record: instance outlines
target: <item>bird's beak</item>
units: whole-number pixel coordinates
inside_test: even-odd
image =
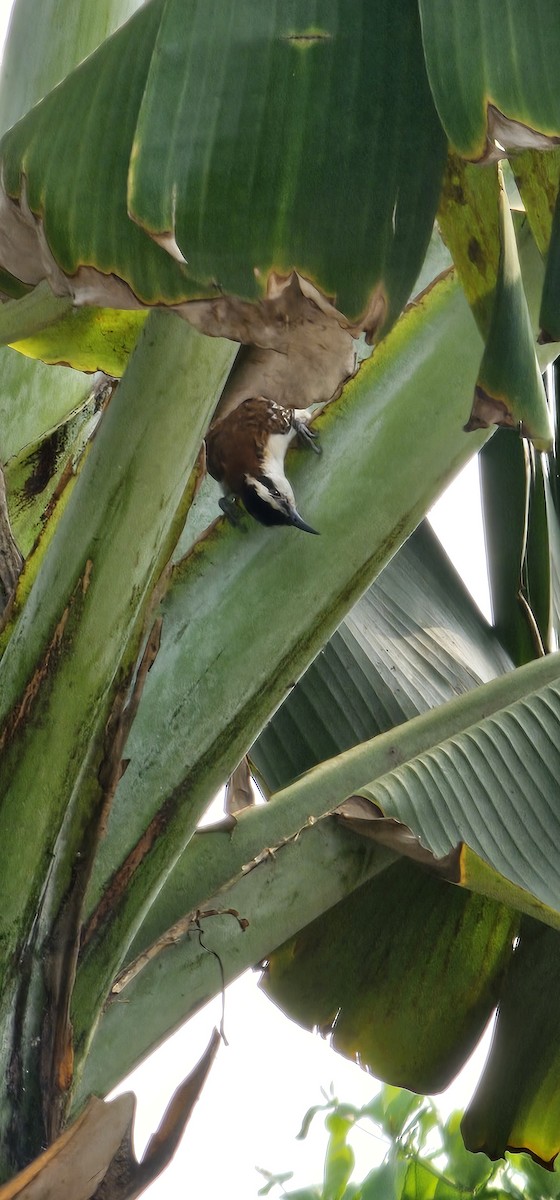
[[[290,524],[310,534],[319,535],[319,532],[305,522],[303,520],[295,508],[290,511]]]

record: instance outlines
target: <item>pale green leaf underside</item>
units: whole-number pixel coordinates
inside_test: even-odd
[[[427,522],[415,531],[355,606],[273,717],[251,749],[251,758],[268,790],[276,791],[316,764],[445,701],[509,669],[511,663],[458,576]]]
[[[559,729],[560,725],[560,684],[554,683],[532,694],[402,766],[367,789],[367,794],[386,814],[404,822],[439,859],[463,842],[512,884],[534,896],[556,914],[560,913],[560,871],[556,849],[560,835],[560,808],[558,784],[560,777]]]

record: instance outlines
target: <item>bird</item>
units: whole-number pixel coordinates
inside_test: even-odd
[[[315,432],[308,428],[311,412],[285,407],[263,396],[248,398],[210,427],[205,440],[208,473],[221,485],[224,494],[218,504],[232,523],[237,524],[237,500],[241,500],[247,512],[264,526],[289,525],[312,534],[319,533],[303,520],[297,510],[293,491],[284,473],[284,459],[289,445],[296,438],[320,454]]]

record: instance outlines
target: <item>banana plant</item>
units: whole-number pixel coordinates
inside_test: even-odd
[[[131,1150],[131,1101],[103,1102],[110,1088],[161,1039],[246,966],[264,963],[263,987],[285,1010],[388,1081],[424,1092],[442,1087],[459,1069],[496,1003],[500,1011],[488,1072],[463,1124],[467,1146],[498,1156],[512,1145],[551,1165],[560,1147],[555,990],[560,884],[556,862],[559,698],[556,410],[540,374],[559,350],[556,198],[560,172],[559,22],[551,0],[518,10],[504,0],[487,9],[463,0],[345,0],[219,3],[215,0],[16,0],[0,83],[1,454],[6,484],[0,577],[6,601],[0,637],[0,921],[1,1199],[63,1190],[69,1197],[138,1195],[171,1156],[219,1045],[215,1036],[138,1163]],[[224,519],[200,449],[210,424],[259,394],[298,411],[317,404],[322,458],[291,449],[286,466],[302,509],[321,537]],[[495,625],[484,623],[421,518],[463,463],[481,451]],[[197,830],[209,802],[247,754],[268,797],[207,832]]]

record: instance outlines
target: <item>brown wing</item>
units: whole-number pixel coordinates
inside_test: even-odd
[[[235,494],[239,492],[244,483],[246,473],[257,474],[260,468],[260,458],[268,437],[272,433],[288,436],[292,430],[293,410],[285,408],[263,397],[255,397],[245,401],[224,418],[218,421],[211,427],[206,436],[207,464],[209,473],[227,490]]]

